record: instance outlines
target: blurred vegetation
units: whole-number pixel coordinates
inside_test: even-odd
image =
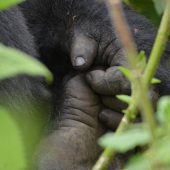
[[[152,21],[152,23],[156,25],[156,26],[160,26],[159,25],[161,18],[161,16],[157,13],[152,0],[124,0],[124,2],[133,8],[140,13],[145,16]]]
[[[13,119],[8,111],[1,107],[0,108],[0,170],[19,170],[26,169],[27,162],[25,153],[24,149],[24,146],[20,131],[17,125]]]
[[[26,97],[27,99],[25,100],[20,92],[18,92],[18,96],[12,98],[13,102],[8,104],[8,98],[6,101],[6,98],[2,99],[3,95],[0,96],[4,103],[0,105],[0,170],[28,170],[32,169],[32,158],[35,151],[35,148],[41,137],[43,129],[48,119],[46,112],[46,109],[38,107],[36,102],[32,101],[29,101],[28,96]],[[7,79],[23,74],[34,76],[43,76],[49,84],[53,79],[52,75],[48,69],[45,66],[35,59],[20,51],[16,49],[4,46],[5,45],[0,44],[0,81]],[[0,10],[6,10],[12,6],[18,4],[24,0],[0,0]]]

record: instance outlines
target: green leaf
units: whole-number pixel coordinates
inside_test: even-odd
[[[144,61],[142,62],[146,63],[146,58],[145,51],[141,50],[143,51],[140,51],[137,57],[138,57],[139,61]]]
[[[152,21],[155,25],[159,26],[160,20],[161,20],[161,16],[157,14],[157,12],[156,11],[152,0],[124,0],[124,2],[136,10],[141,14],[144,15]]]
[[[24,1],[25,0],[0,0],[0,10],[3,10],[15,5]]]
[[[170,152],[170,141],[169,143],[170,139],[169,132],[168,132],[167,136],[159,138],[159,140],[155,143],[151,149],[150,153],[148,154],[152,155],[155,154],[153,162],[158,162],[162,164],[163,165],[165,166],[163,167],[167,167],[169,168],[164,168],[165,170],[167,169],[169,170],[170,166],[170,158],[169,154]]]
[[[144,155],[140,154],[138,155],[136,155],[130,159],[130,162],[129,160],[126,166],[125,166],[124,170],[151,170],[149,158],[148,160]]]
[[[41,63],[37,60],[20,51],[19,50],[4,46],[5,45],[0,44],[0,79],[8,78],[9,77],[13,77],[19,74],[26,74],[34,76],[44,76],[48,82],[51,82],[53,78],[52,75],[48,69]]]
[[[157,108],[157,116],[159,121],[163,124],[169,125],[170,123],[170,97],[168,96],[164,96],[166,97],[163,97],[159,100]]]
[[[123,95],[116,95],[117,98],[122,101],[128,104],[131,102],[131,96]]]
[[[170,140],[169,131],[168,134],[165,136],[162,135],[153,142],[150,146],[144,153],[139,155],[140,154],[133,156],[125,167],[125,170],[147,170],[158,169],[156,168],[163,170],[169,170],[170,168],[170,155],[169,157],[170,149]]]
[[[18,170],[25,169],[26,167],[26,162],[27,164],[26,158],[24,152],[24,147],[20,133],[15,121],[14,120],[6,110],[1,107],[0,108],[0,170]]]
[[[165,0],[153,0],[155,7],[156,10],[159,15],[161,15],[163,12],[165,8]]]
[[[123,111],[122,109],[122,114],[123,112],[125,116],[126,115],[129,113],[128,110],[124,109]]]
[[[158,78],[154,78],[151,80],[151,84],[157,84],[161,83],[161,80],[157,79]]]
[[[134,126],[124,132],[120,133],[121,134],[109,133],[105,135],[99,140],[99,144],[103,147],[105,147],[112,148],[118,152],[119,152],[123,153],[136,147],[137,146],[143,146],[149,143],[151,139],[150,133],[149,132],[147,128],[143,126],[141,127]]]
[[[130,70],[124,67],[120,66],[119,65],[119,70],[130,80],[134,79],[133,78],[132,74]]]
[[[138,54],[137,59],[138,57],[138,65],[143,71],[145,69],[146,65],[146,56],[144,51],[142,51]]]
[[[167,135],[169,136],[162,137],[158,138],[160,139],[156,141],[150,150],[149,153],[151,156],[154,155],[153,162],[154,164],[154,162],[158,162],[165,165],[166,167],[168,164],[170,169],[170,154],[169,156],[170,150],[170,141],[169,130]]]

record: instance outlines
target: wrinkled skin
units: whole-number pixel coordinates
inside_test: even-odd
[[[49,127],[51,131],[48,136],[46,136],[44,140],[41,144],[38,154],[38,165],[37,169],[40,170],[91,170],[101,153],[101,149],[97,143],[98,138],[106,132],[106,129],[103,125],[98,118],[103,106],[98,96],[94,93],[85,80],[85,76],[81,74],[82,75],[77,75],[66,81],[63,86],[62,95],[63,100],[60,104],[60,109],[55,111],[61,113],[57,119],[53,120],[53,125]],[[120,157],[119,158],[120,154],[113,162],[108,170],[120,169],[127,157]]]
[[[101,150],[97,144],[97,139],[106,131],[98,119],[98,115],[101,110],[102,106],[99,99],[89,87],[85,81],[83,75],[79,75],[72,78],[65,83],[63,90],[63,100],[60,107],[60,115],[59,120],[54,120],[54,130],[50,133],[42,144],[39,161],[38,165],[39,165],[38,169],[41,170],[90,170],[94,164],[98,157],[101,152]]]

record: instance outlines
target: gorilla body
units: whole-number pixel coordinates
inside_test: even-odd
[[[0,100],[0,104],[8,109],[12,113],[14,117],[19,117],[19,124],[23,129],[23,133],[27,133],[27,135],[22,135],[27,137],[25,140],[30,140],[31,136],[31,132],[24,128],[26,123],[32,125],[32,121],[39,119],[43,121],[46,120],[51,113],[51,95],[42,78],[37,77],[33,77],[25,75],[18,75],[18,76],[11,78],[6,79],[0,82],[0,93],[1,97]],[[18,7],[14,7],[0,13],[0,23],[1,21],[0,30],[0,42],[8,46],[19,49],[28,54],[34,57],[38,57],[35,45],[33,41],[33,38],[29,32],[25,23],[25,20],[19,8]],[[97,145],[94,145],[97,139],[93,134],[87,139],[92,138],[92,143],[94,147],[98,148]],[[94,158],[90,156],[88,159],[91,166],[91,162],[94,162]],[[32,155],[33,151],[29,151],[29,160]],[[98,113],[99,109],[96,109],[95,121]],[[73,163],[73,167],[79,167],[80,165]],[[77,132],[78,136],[81,131],[80,131]],[[98,132],[102,134],[102,130]],[[93,155],[98,155],[97,152]],[[94,96],[93,92],[91,96]],[[67,94],[66,97],[70,97]],[[31,144],[34,141],[30,141]],[[68,121],[69,124],[65,126],[70,126]],[[86,134],[86,131],[83,132]],[[93,125],[93,118],[92,123]],[[87,118],[88,120],[88,115]],[[81,157],[80,160],[81,162]],[[44,168],[46,167],[41,167]]]
[[[117,66],[122,65],[126,65],[126,60],[122,50],[121,45],[115,33],[112,25],[105,5],[94,0],[81,0],[77,1],[71,0],[29,0],[20,6],[27,20],[28,26],[35,40],[42,61],[50,68],[54,75],[56,80],[55,88],[55,93],[59,93],[58,86],[62,85],[62,81],[65,76],[73,70],[72,64],[77,69],[82,70],[99,66],[103,67],[107,70],[96,70],[89,73],[87,77],[87,81],[95,92],[99,94],[102,99],[104,104],[116,110],[118,104],[110,106],[110,96],[122,93],[130,93],[130,87],[126,80],[118,70]],[[86,100],[91,96],[96,99],[90,103],[82,104],[80,99],[71,94],[75,93],[69,89],[75,89],[75,80],[79,82],[80,88],[84,87],[82,79],[76,78],[68,82],[62,92],[63,100],[59,98],[55,99],[56,105],[55,113],[56,117],[54,124],[58,127],[51,130],[55,131],[49,137],[45,143],[45,154],[40,159],[40,163],[39,168],[43,170],[61,170],[90,169],[99,155],[100,151],[96,144],[96,140],[105,130],[98,121],[97,117],[101,109],[100,103],[95,103],[96,108],[89,111],[83,109],[98,100],[95,96],[93,92],[84,88]],[[30,106],[36,109],[41,114],[50,115],[50,94],[40,78],[31,77],[23,75],[18,77],[2,81],[0,87],[0,93],[2,97],[0,100],[1,103],[10,105],[12,111],[21,113],[22,102],[27,103],[28,99]],[[7,45],[18,48],[36,57],[34,44],[31,36],[26,28],[24,19],[18,8],[16,7],[5,12],[1,12],[0,17],[0,21],[5,19],[4,24],[0,26],[0,41]],[[127,7],[125,6],[125,12],[135,39],[140,50],[145,50],[147,55],[149,54],[156,32],[150,23],[145,19]],[[169,73],[167,62],[169,52],[167,49],[164,56],[157,73],[157,77],[162,80],[162,84],[158,86],[159,95],[170,94]],[[6,33],[3,28],[10,27],[9,23],[15,26]],[[18,16],[12,20],[5,18]],[[82,149],[80,155],[76,155],[78,151]],[[55,152],[56,148],[63,148]],[[31,115],[31,110],[28,109],[29,114]],[[81,159],[69,159],[78,157]],[[14,13],[10,14],[13,9]],[[80,126],[87,127],[85,129]],[[67,134],[68,127],[70,128]],[[148,28],[146,33],[146,27]],[[60,101],[58,106],[58,100]],[[90,114],[95,113],[95,115]]]
[[[118,112],[122,109],[122,105],[112,96],[123,93],[130,94],[130,85],[126,79],[119,71],[117,66],[121,65],[126,66],[126,59],[119,41],[115,34],[114,27],[111,23],[106,6],[103,2],[99,2],[95,0],[50,0],[28,0],[21,7],[26,18],[30,30],[35,39],[42,60],[51,70],[54,74],[57,83],[56,92],[58,95],[58,86],[62,81],[63,77],[73,70],[73,67],[79,70],[85,70],[101,66],[105,69],[97,69],[87,74],[86,79],[91,87],[100,97],[105,105]],[[48,136],[45,142],[40,160],[39,168],[43,170],[50,169],[58,170],[91,169],[101,149],[96,150],[95,142],[100,135],[98,127],[94,126],[90,127],[97,133],[83,129],[81,123],[85,124],[89,129],[89,122],[91,122],[91,117],[87,116],[90,112],[85,111],[83,104],[81,109],[74,104],[82,100],[75,96],[77,91],[70,91],[74,89],[74,85],[73,87],[63,91],[62,96],[66,93],[69,97],[69,102],[67,103],[63,100],[56,108],[55,112],[56,118],[53,122],[56,126],[53,133]],[[147,56],[149,56],[157,31],[148,20],[141,16],[131,9],[124,5],[125,14],[129,23],[133,35],[137,44],[138,50],[144,50]],[[170,71],[167,63],[170,52],[167,48],[160,64],[156,76],[163,82],[155,88],[156,96],[152,96],[156,101],[159,96],[170,94],[170,85],[169,81]],[[108,116],[104,111],[100,110],[100,117],[105,123],[110,124]],[[97,119],[92,119],[94,124],[98,123]],[[113,122],[116,124],[117,117],[114,117]],[[117,112],[111,112],[111,118]]]
[[[120,42],[115,33],[114,28],[111,23],[105,3],[94,0],[51,0],[50,2],[47,0],[29,0],[21,5],[21,6],[27,20],[27,23],[30,30],[35,39],[42,61],[51,69],[54,74],[55,78],[61,82],[61,80],[73,67],[82,70],[101,66],[106,69],[112,66],[126,65],[126,58],[123,53]],[[149,21],[128,7],[124,5],[125,14],[137,44],[138,50],[144,50],[147,56],[149,56],[157,31]],[[158,88],[160,96],[170,94],[169,82],[168,78],[170,73],[167,64],[170,51],[166,49],[164,56],[162,60],[156,76],[163,82]],[[116,90],[117,85],[114,81],[115,87],[112,87],[112,91],[116,91],[116,93],[121,93],[121,89]],[[75,60],[81,56],[85,61]],[[122,91],[123,93],[127,93],[127,89]],[[116,73],[117,69],[115,69]]]
[[[0,28],[0,42],[8,46],[20,49],[21,50],[32,56],[37,57],[37,54],[35,49],[35,45],[33,41],[33,38],[28,29],[26,25],[25,20],[19,8],[18,7],[14,7],[10,9],[2,12],[0,14],[0,19],[1,23]]]

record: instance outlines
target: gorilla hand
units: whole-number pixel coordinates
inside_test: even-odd
[[[123,53],[121,46],[117,37],[116,36],[115,31],[111,23],[110,18],[108,14],[107,8],[104,2],[99,2],[92,0],[85,2],[89,4],[86,5],[84,0],[80,1],[74,2],[75,13],[74,14],[74,23],[72,26],[71,38],[70,40],[71,48],[70,52],[72,64],[75,68],[80,69],[86,69],[94,63],[95,65],[108,66],[112,65],[112,63],[115,65],[122,65],[126,63],[124,60]]]
[[[116,67],[111,67],[105,71],[101,70],[95,70],[88,73],[86,77],[88,82],[93,90],[100,95],[103,103],[106,107],[111,109],[112,110],[106,109],[105,109],[101,112],[99,116],[100,120],[113,130],[115,130],[115,129],[122,117],[121,111],[127,107],[127,105],[116,98],[116,95],[123,94],[130,95],[131,91],[131,88],[130,83],[126,77],[120,72],[118,66],[114,66]],[[150,87],[150,97],[154,104],[155,106],[158,99],[158,93],[156,90],[155,86]]]
[[[87,68],[92,61],[92,59],[95,66],[105,66],[107,69],[105,71],[101,70],[92,71],[87,77],[89,83],[94,91],[101,95],[103,103],[108,107],[115,111],[108,110],[104,110],[100,115],[101,120],[108,124],[109,127],[115,128],[115,120],[121,119],[121,115],[115,118],[116,112],[121,112],[122,109],[126,108],[127,105],[119,101],[115,97],[115,95],[120,94],[130,94],[131,90],[129,81],[125,78],[119,70],[117,66],[127,66],[127,62],[121,45],[114,31],[114,27],[110,23],[109,17],[106,11],[108,11],[103,4],[103,7],[99,8],[103,15],[97,15],[101,18],[100,23],[95,15],[90,16],[92,17],[94,22],[88,25],[92,25],[86,30],[86,23],[82,30],[83,23],[76,27],[75,32],[78,32],[75,36],[74,40],[72,44],[72,50],[73,52],[71,56],[73,65],[74,65],[73,58],[76,58],[76,56],[82,56],[86,62],[82,65],[77,68]],[[156,32],[151,24],[144,18],[133,11],[129,7],[124,6],[126,16],[135,39],[139,50],[144,50],[147,56],[149,55],[154,39]],[[164,88],[160,85],[159,89],[155,86],[151,87],[150,94],[152,99],[155,104],[159,97],[158,90],[161,94]],[[162,74],[156,75],[161,81],[166,83],[166,79],[164,75],[168,74],[164,63],[160,64],[159,68],[160,68]],[[146,31],[144,27],[146,24],[149,29]],[[93,53],[88,53],[89,51],[93,51]],[[86,31],[90,29],[90,33]],[[87,35],[91,35],[89,39]],[[82,47],[88,47],[83,49],[82,51]],[[83,39],[85,43],[80,39]],[[91,49],[97,49],[95,50]]]
[[[45,140],[42,146],[41,151],[42,149],[39,167],[40,170],[75,170],[90,170],[94,164],[98,157],[101,151],[96,142],[99,137],[104,133],[104,129],[98,120],[98,115],[101,110],[101,105],[97,97],[93,92],[88,86],[82,76],[77,76],[71,79],[65,84],[64,89],[64,100],[59,111],[60,116],[59,120],[56,121],[57,127]]]
[[[101,120],[113,129],[122,116],[121,114],[116,114],[117,112],[121,112],[121,110],[126,108],[127,105],[123,103],[116,99],[115,95],[120,94],[131,94],[131,89],[130,84],[123,74],[119,71],[118,66],[127,66],[127,62],[121,45],[118,38],[115,33],[114,28],[111,24],[111,22],[105,5],[101,3],[102,4],[98,4],[98,9],[94,12],[90,12],[93,23],[88,20],[88,24],[82,19],[75,19],[75,26],[73,30],[73,39],[71,49],[71,59],[73,65],[80,69],[88,68],[92,63],[96,66],[103,66],[108,69],[104,70],[106,71],[100,70],[93,71],[86,77],[93,90],[102,96],[102,100],[105,105],[115,111],[108,110],[104,110],[100,115]],[[143,23],[143,25],[150,25],[147,20],[138,15],[127,7],[124,6],[126,16],[130,24],[131,29],[137,44],[139,50],[145,50],[147,55],[148,55],[151,48],[155,33],[154,28],[153,30],[152,25],[149,30],[151,36],[147,37],[147,33],[143,27],[138,23]],[[151,89],[151,96],[153,96],[155,102],[157,100],[158,96],[157,92]],[[100,21],[98,18],[99,16],[101,19]]]

